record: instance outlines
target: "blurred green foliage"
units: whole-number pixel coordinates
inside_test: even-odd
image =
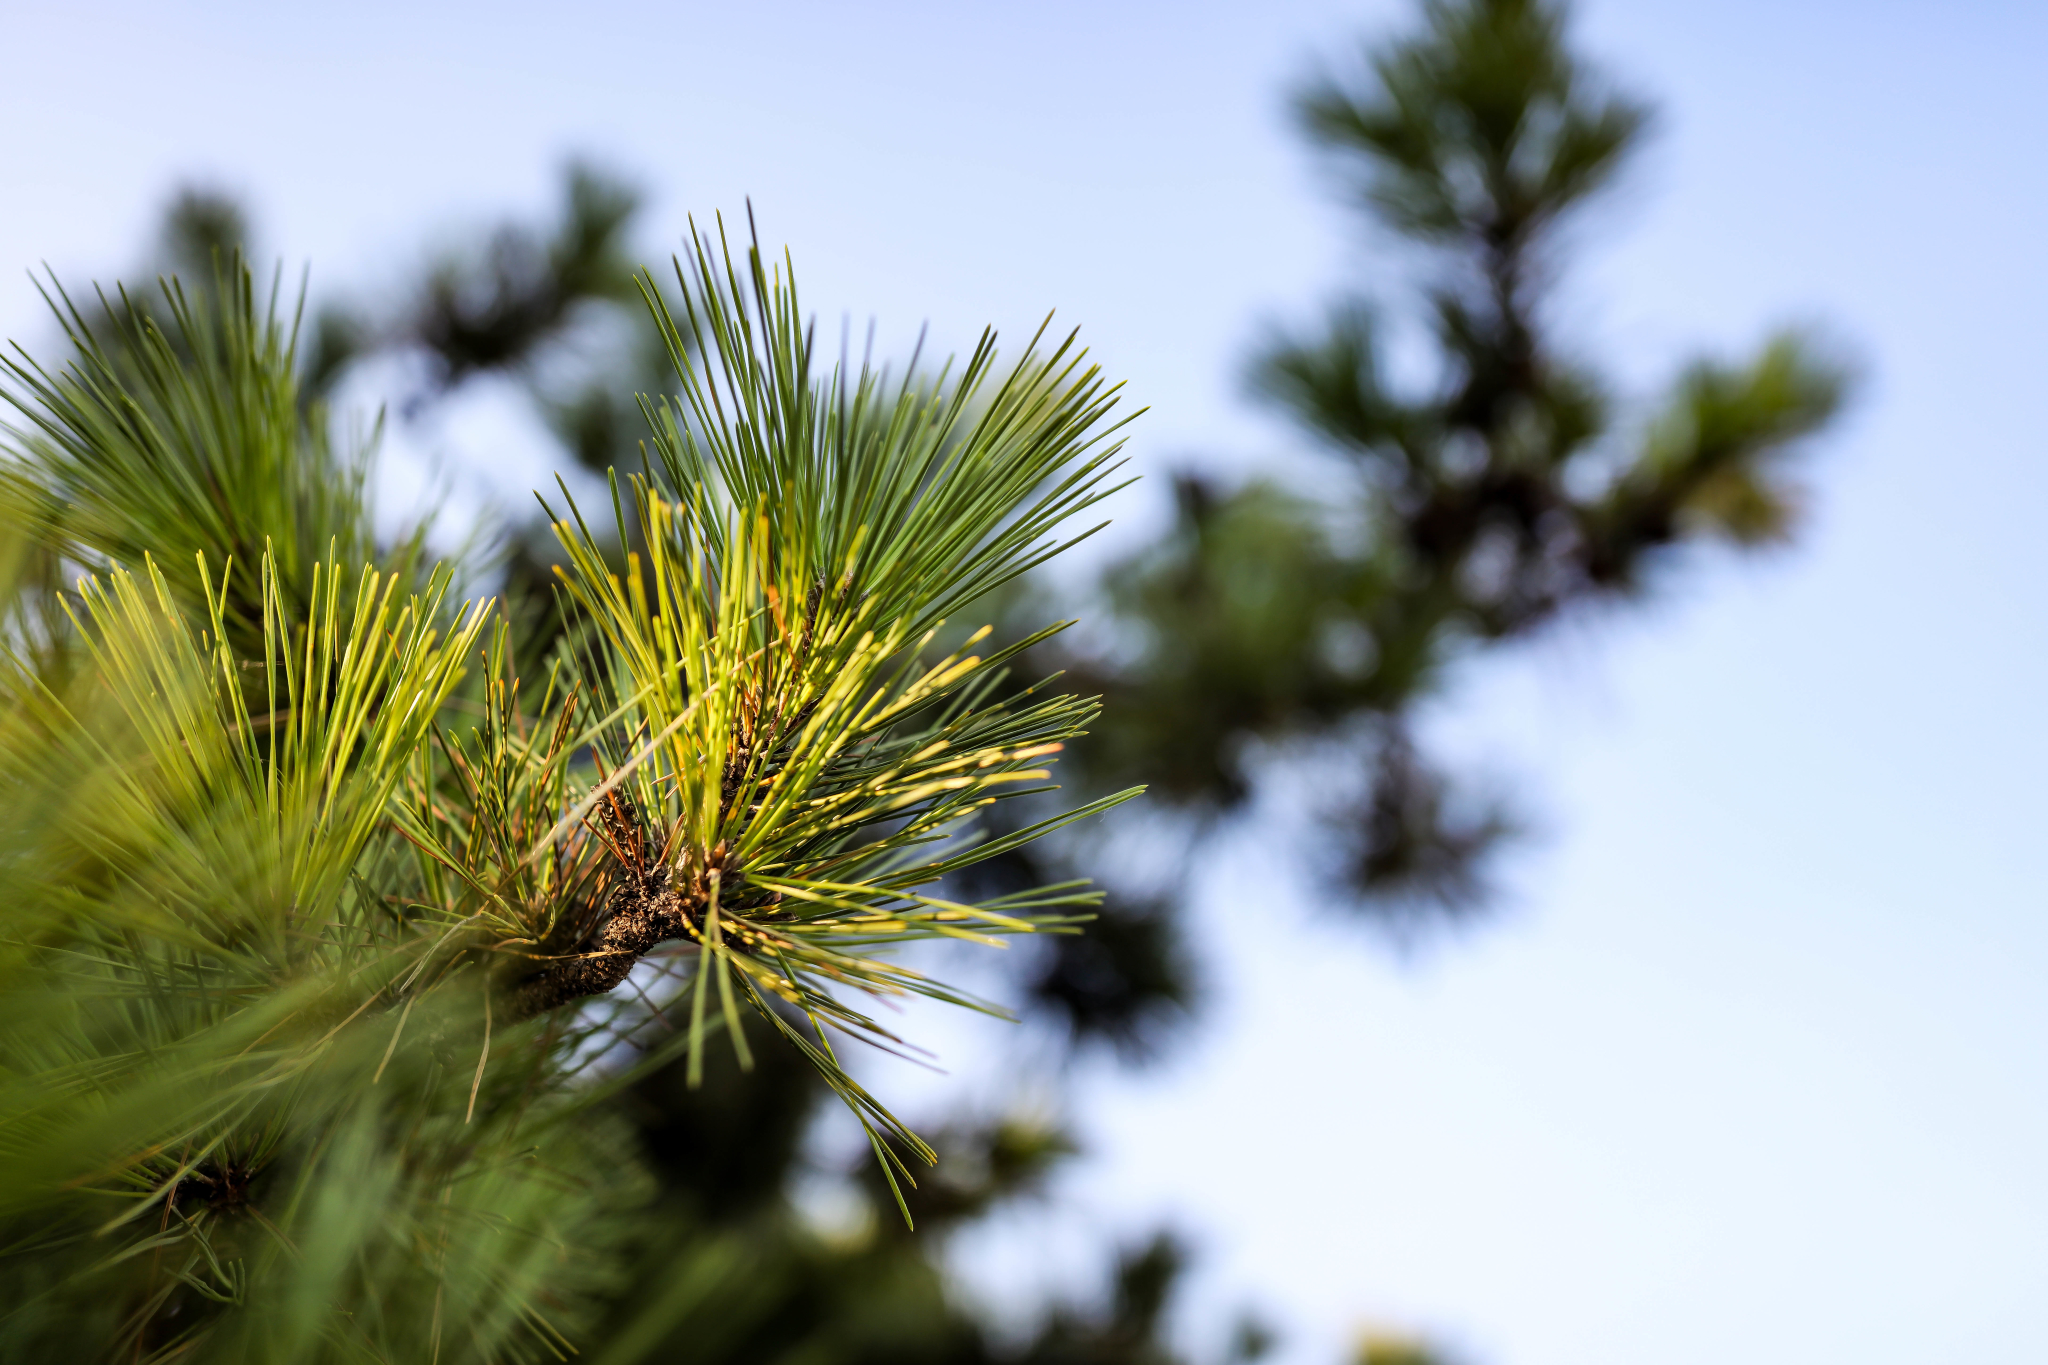
[[[1064,659],[1080,689],[1105,695],[1111,720],[1080,754],[1094,779],[1114,787],[1139,775],[1201,831],[1248,809],[1264,786],[1308,768],[1324,792],[1319,826],[1293,850],[1320,890],[1404,931],[1484,907],[1489,854],[1518,823],[1509,808],[1447,774],[1418,737],[1415,718],[1457,668],[1491,647],[1525,639],[1558,620],[1641,599],[1680,567],[1680,548],[1709,540],[1753,548],[1788,537],[1799,509],[1792,456],[1839,409],[1849,378],[1843,363],[1807,334],[1779,332],[1743,359],[1692,361],[1659,397],[1621,404],[1609,379],[1559,337],[1553,317],[1572,226],[1636,152],[1650,123],[1646,106],[1618,92],[1569,49],[1561,7],[1533,0],[1431,0],[1418,32],[1368,49],[1297,92],[1298,122],[1401,281],[1420,313],[1404,317],[1387,298],[1342,295],[1319,323],[1276,333],[1253,360],[1251,390],[1303,434],[1324,471],[1313,479],[1256,479],[1236,488],[1182,475],[1171,530],[1103,575],[1103,596],[1121,629],[1111,652]],[[1187,894],[1179,878],[1134,880],[1106,853],[1081,858],[1146,909]],[[1412,381],[1390,356],[1425,338],[1433,359]]]

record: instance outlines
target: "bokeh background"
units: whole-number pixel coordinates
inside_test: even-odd
[[[1810,519],[1793,549],[1757,558],[1702,557],[1653,611],[1589,615],[1463,671],[1425,719],[1433,741],[1508,782],[1542,818],[1506,860],[1495,914],[1405,948],[1327,911],[1282,854],[1283,801],[1215,850],[1190,923],[1210,983],[1206,1007],[1150,1068],[1085,1057],[1046,1095],[1086,1148],[1044,1197],[973,1229],[948,1250],[964,1288],[1006,1311],[1095,1284],[1116,1240],[1168,1222],[1198,1250],[1172,1329],[1191,1351],[1212,1354],[1247,1305],[1280,1327],[1279,1360],[1333,1361],[1372,1323],[1425,1333],[1473,1359],[1510,1364],[2033,1358],[2048,1353],[2048,939],[2040,836],[2048,489],[2040,433],[2048,89],[2037,78],[2048,15],[2020,3],[1599,3],[1576,7],[1578,45],[1663,108],[1654,143],[1621,192],[1581,224],[1561,316],[1566,337],[1648,386],[1700,343],[1736,349],[1776,322],[1818,320],[1854,348],[1866,380],[1807,468]],[[0,83],[0,264],[108,279],[133,264],[179,185],[216,186],[250,207],[258,252],[312,266],[312,296],[373,301],[500,216],[550,213],[564,158],[587,155],[646,188],[644,258],[662,260],[695,215],[756,213],[764,242],[791,245],[823,325],[876,323],[878,354],[966,347],[986,321],[1015,339],[1055,307],[1144,406],[1130,449],[1147,474],[1192,465],[1223,477],[1296,466],[1299,442],[1244,399],[1241,364],[1268,319],[1302,314],[1339,284],[1400,276],[1333,200],[1284,109],[1289,85],[1412,15],[1406,5],[1270,0],[1266,5],[16,5]],[[385,508],[441,500],[445,527],[525,496],[561,459],[515,393],[482,385],[387,442]],[[951,1074],[876,1073],[891,1096],[1027,1089],[1000,1033],[918,1018]],[[0,331],[31,344],[52,330],[25,272],[0,277]],[[1165,479],[1121,495],[1106,555],[1163,524]]]

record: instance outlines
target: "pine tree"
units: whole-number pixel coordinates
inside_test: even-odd
[[[1306,436],[1329,473],[1314,485],[1261,478],[1232,489],[1184,474],[1172,530],[1104,574],[1101,592],[1122,628],[1116,657],[1067,660],[1081,689],[1105,696],[1114,719],[1078,755],[1098,781],[1114,786],[1139,773],[1190,836],[1240,812],[1271,775],[1314,765],[1323,821],[1295,851],[1325,891],[1402,931],[1488,904],[1487,855],[1518,822],[1505,805],[1454,783],[1416,737],[1415,713],[1465,661],[1578,613],[1644,599],[1677,569],[1674,549],[1713,540],[1749,550],[1786,539],[1799,511],[1790,457],[1839,410],[1849,374],[1812,336],[1783,330],[1740,361],[1696,360],[1657,399],[1622,406],[1610,381],[1559,338],[1554,313],[1570,231],[1640,147],[1651,119],[1646,105],[1617,91],[1567,45],[1565,9],[1543,0],[1428,0],[1416,32],[1381,42],[1297,92],[1295,113],[1369,233],[1423,303],[1411,332],[1432,344],[1435,371],[1419,384],[1398,383],[1387,359],[1398,319],[1386,298],[1342,296],[1320,325],[1274,338],[1251,366],[1251,388]],[[1080,859],[1130,894],[1114,896],[1087,942],[1050,944],[1044,986],[1084,974],[1142,1030],[1174,997],[1144,988],[1172,957],[1183,882],[1148,880],[1099,852]],[[1021,857],[1011,876],[1041,875]]]
[[[1077,1150],[1059,1126],[1038,1114],[937,1113],[923,1118],[940,1163],[912,1186],[892,1189],[879,1164],[823,1173],[808,1169],[803,1140],[827,1094],[799,1053],[757,1043],[751,1072],[714,1047],[693,1086],[687,1057],[656,1061],[607,1102],[652,1175],[647,1233],[602,1312],[603,1326],[583,1345],[590,1359],[764,1360],[789,1355],[842,1362],[1144,1361],[1176,1358],[1164,1342],[1178,1244],[1161,1232],[1137,1239],[1115,1256],[1100,1304],[1049,1303],[1029,1336],[1013,1342],[955,1300],[941,1273],[938,1253],[958,1229],[1041,1191],[1048,1174]],[[301,362],[301,404],[320,400],[360,360],[410,381],[392,398],[393,422],[429,426],[438,406],[481,376],[525,392],[575,465],[594,472],[635,465],[655,430],[633,392],[660,392],[673,368],[655,311],[617,291],[636,195],[625,183],[573,162],[565,173],[559,215],[543,225],[509,220],[438,260],[421,279],[381,309],[329,303],[316,314],[315,343]],[[514,663],[544,660],[567,624],[548,586],[565,557],[546,523],[519,523],[517,515],[477,567],[503,567]],[[182,193],[170,207],[152,261],[185,268],[246,244],[245,215],[200,192]],[[860,1235],[826,1234],[797,1206],[792,1193],[822,1174],[836,1177],[840,1194],[868,1212]],[[700,1299],[652,1293],[686,1263],[716,1282]],[[1270,1340],[1264,1326],[1247,1317],[1230,1360],[1249,1359]],[[623,542],[594,525],[607,560],[623,569]],[[658,1046],[670,1025],[655,1021],[637,1041]],[[914,1233],[895,1211],[900,1196],[914,1217]],[[688,1001],[664,1011],[681,1024]],[[960,872],[1015,856],[1015,849]]]
[[[902,943],[1072,930],[1094,898],[1074,882],[970,903],[945,896],[949,874],[1124,799],[1116,793],[979,847],[956,836],[971,815],[1046,783],[1050,758],[1094,719],[1095,704],[1068,694],[998,687],[1006,665],[1059,627],[986,647],[987,630],[935,644],[957,612],[1065,547],[1058,528],[1112,489],[1115,395],[1072,342],[1039,337],[1006,369],[987,336],[957,374],[888,376],[818,359],[789,268],[748,249],[737,266],[720,239],[694,239],[673,310],[646,275],[639,285],[676,371],[677,398],[646,401],[652,456],[638,474],[612,476],[602,536],[563,488],[547,494],[567,630],[545,673],[522,674],[511,624],[489,601],[453,603],[454,568],[369,540],[358,457],[334,458],[300,394],[295,322],[234,263],[206,294],[166,281],[161,305],[105,298],[93,315],[53,293],[76,354],[60,367],[8,362],[15,423],[3,483],[11,610],[0,729],[6,1030],[0,1072],[0,1338],[9,1359],[554,1359],[620,1312],[688,1314],[717,1286],[715,1238],[691,1248],[704,1273],[639,1278],[635,1257],[675,1231],[650,1213],[654,1178],[616,1099],[674,1060],[694,1086],[718,1054],[745,1071],[770,1047],[798,1056],[859,1117],[902,1214],[934,1153],[840,1064],[843,1040],[902,1045],[860,1002],[910,992],[986,1009],[892,953]],[[73,590],[56,589],[51,565],[81,571]]]
[[[1033,1009],[1142,1057],[1192,998],[1178,883],[1147,886],[1092,840],[1048,859],[1036,839],[1077,813],[1032,790],[1040,745],[1074,741],[1103,806],[1129,781],[1155,783],[1196,830],[1242,809],[1272,769],[1244,761],[1248,738],[1351,767],[1358,793],[1302,851],[1375,913],[1462,912],[1485,903],[1484,855],[1513,820],[1459,792],[1414,736],[1413,713],[1460,660],[1590,606],[1644,595],[1687,540],[1764,544],[1792,526],[1786,454],[1835,410],[1842,370],[1791,333],[1739,364],[1698,363],[1642,418],[1558,340],[1550,309],[1569,225],[1639,145],[1648,117],[1569,52],[1560,9],[1523,0],[1458,0],[1301,95],[1301,120],[1375,230],[1404,244],[1442,366],[1421,389],[1386,378],[1387,302],[1350,300],[1260,357],[1254,385],[1333,456],[1333,484],[1180,482],[1178,526],[1104,580],[1135,653],[1064,659],[1030,622],[972,667],[938,617],[1013,619],[1001,583],[1033,562],[1053,522],[1107,490],[1107,392],[1066,350],[999,374],[982,351],[959,379],[818,372],[787,275],[703,249],[669,291],[628,268],[632,193],[577,167],[552,230],[512,227],[433,271],[394,317],[324,310],[304,332],[237,267],[212,275],[246,235],[233,204],[187,195],[158,254],[182,285],[57,306],[77,345],[67,368],[12,367],[18,425],[0,482],[5,546],[5,1009],[0,1344],[24,1359],[539,1359],[876,1362],[1170,1362],[1162,1330],[1181,1252],[1164,1236],[1127,1247],[1100,1309],[1055,1304],[1023,1341],[1005,1340],[945,1292],[930,1239],[1037,1184],[1071,1146],[1055,1128],[1007,1119],[934,1124],[924,1145],[849,1077],[827,1043],[850,1034],[895,1046],[857,1006],[863,990],[948,992],[878,952],[896,941],[1037,931],[1019,962]],[[429,567],[418,534],[378,545],[361,499],[371,440],[335,443],[321,405],[352,359],[383,348],[427,357],[398,421],[483,372],[526,383],[578,464],[615,474],[597,515],[546,489],[544,519],[512,533],[500,605],[452,605],[493,563]],[[823,1237],[791,1205],[804,1124],[835,1090],[867,1123],[876,1154],[856,1180],[881,1217],[861,1239]],[[1077,850],[1126,888],[1082,934],[1054,933],[1093,908],[1063,868]],[[556,363],[594,316],[626,338],[592,366]],[[1110,712],[1023,685],[1062,663]],[[916,841],[967,814],[994,835],[978,849]],[[1418,1344],[1372,1340],[1360,1359],[1438,1359]],[[1249,1323],[1230,1358],[1257,1356],[1269,1338]],[[879,688],[879,729],[853,714]]]

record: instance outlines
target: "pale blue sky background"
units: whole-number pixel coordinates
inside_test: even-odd
[[[1516,783],[1545,828],[1509,868],[1510,903],[1491,925],[1402,965],[1353,928],[1245,889],[1288,882],[1266,839],[1223,850],[1199,929],[1239,946],[1200,1032],[1157,1073],[1088,1072],[1076,1110],[1096,1155],[1062,1186],[1063,1213],[1025,1215],[960,1251],[972,1279],[1077,1284],[1102,1241],[1170,1216],[1205,1247],[1182,1327],[1199,1344],[1249,1301],[1287,1328],[1287,1362],[1333,1362],[1365,1321],[1428,1327],[1493,1365],[1698,1365],[2048,1359],[2048,876],[2042,839],[2048,476],[2041,457],[2048,11],[2021,4],[1600,1],[1581,6],[1583,43],[1666,108],[1660,139],[1615,210],[1596,223],[1564,317],[1578,341],[1648,383],[1699,343],[1733,348],[1780,319],[1828,319],[1868,362],[1862,401],[1813,464],[1814,514],[1799,549],[1758,564],[1706,563],[1655,613],[1587,623],[1467,678],[1441,720],[1445,741]],[[39,304],[19,269],[43,258],[73,279],[129,264],[173,184],[196,173],[247,195],[269,248],[315,263],[315,286],[366,288],[407,276],[432,236],[550,201],[561,155],[589,150],[650,184],[659,251],[693,211],[755,203],[767,239],[793,245],[811,301],[828,318],[874,316],[899,352],[924,320],[951,346],[991,320],[1013,336],[1056,306],[1151,411],[1131,447],[1147,470],[1187,457],[1241,469],[1285,455],[1290,437],[1239,402],[1235,366],[1259,324],[1374,268],[1285,127],[1283,83],[1406,6],[1275,0],[1254,5],[9,5],[0,64],[0,332],[41,340]],[[487,411],[436,438],[517,478],[538,476],[544,454]],[[985,1038],[958,1038],[961,1089],[994,1097]]]

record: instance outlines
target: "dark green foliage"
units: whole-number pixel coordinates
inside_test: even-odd
[[[824,1091],[808,1063],[794,1049],[771,1046],[763,1026],[748,1023],[755,1065],[750,1073],[722,1054],[705,1066],[695,1087],[689,1083],[686,1059],[677,1058],[646,1073],[620,1095],[620,1107],[636,1128],[643,1150],[667,1197],[688,1206],[689,1215],[722,1224],[749,1219],[785,1199],[792,1173],[798,1168],[804,1136]]]
[[[1485,902],[1484,855],[1514,823],[1496,804],[1459,791],[1418,746],[1410,719],[1455,663],[1481,647],[1526,636],[1567,612],[1637,595],[1656,584],[1674,546],[1712,538],[1750,546],[1786,536],[1797,508],[1785,461],[1792,445],[1827,424],[1844,393],[1844,369],[1793,332],[1772,337],[1746,362],[1696,361],[1643,417],[1618,420],[1606,378],[1566,353],[1549,321],[1565,226],[1615,174],[1644,135],[1646,107],[1611,91],[1564,46],[1562,10],[1538,0],[1448,0],[1426,6],[1423,30],[1305,88],[1296,109],[1347,195],[1409,253],[1438,355],[1433,379],[1405,386],[1389,378],[1386,310],[1360,298],[1339,301],[1319,326],[1274,338],[1252,366],[1252,387],[1324,451],[1329,475],[1315,488],[1256,482],[1230,491],[1184,477],[1173,531],[1104,577],[1130,648],[1112,663],[1076,660],[1079,686],[1105,694],[1116,722],[1089,745],[1084,758],[1104,783],[1142,780],[1204,821],[1243,805],[1275,756],[1314,751],[1319,783],[1352,789],[1302,855],[1379,914],[1471,910]]]
[[[480,263],[465,258],[444,266],[431,277],[411,334],[440,362],[442,384],[456,384],[473,372],[522,364],[539,345],[562,334],[580,306],[593,301],[635,302],[635,266],[623,236],[640,203],[636,192],[584,165],[573,165],[568,172],[564,218],[551,240],[543,241],[513,225],[498,231]]]
[[[1145,1245],[1122,1254],[1115,1273],[1113,1295],[1106,1314],[1086,1314],[1069,1310],[1055,1311],[1037,1339],[1023,1352],[1018,1365],[1168,1365],[1174,1358],[1160,1339],[1165,1309],[1186,1257],[1183,1248],[1168,1234],[1161,1233]]]
[[[668,1231],[641,1255],[645,1281],[626,1291],[587,1354],[604,1363],[686,1358],[700,1365],[811,1361],[858,1365],[1174,1365],[1182,1358],[1165,1343],[1165,1315],[1186,1254],[1178,1242],[1163,1234],[1119,1256],[1105,1304],[1056,1304],[1023,1340],[1006,1344],[949,1295],[929,1253],[954,1229],[1009,1201],[1029,1196],[1072,1147],[1057,1129],[1018,1120],[953,1123],[934,1132],[941,1163],[908,1196],[918,1224],[914,1233],[894,1213],[894,1196],[874,1165],[864,1163],[854,1180],[865,1214],[848,1230],[826,1235],[808,1224],[789,1201],[802,1169],[798,1142],[822,1089],[811,1070],[778,1060],[763,1038],[754,1047],[763,1064],[749,1075],[723,1055],[708,1063],[701,1086],[690,1087],[678,1060],[635,1084],[624,1105],[651,1160]],[[1247,1319],[1228,1361],[1252,1360],[1270,1345],[1270,1334]],[[712,1287],[687,1301],[659,1290],[682,1266]]]
[[[1036,1020],[1063,1034],[1069,1046],[1079,1051],[1103,1043],[1127,1061],[1139,1062],[1156,1055],[1196,1002],[1195,972],[1167,902],[1125,897],[1097,906],[1085,934],[1048,936],[1020,945],[1016,973],[1024,1002]],[[973,899],[1015,893],[1044,881],[1045,868],[1033,849],[1019,847],[983,861],[955,876],[958,892]],[[1020,829],[1022,816],[997,810],[984,819],[992,837]],[[1124,728],[1112,721],[1101,732],[1114,739]]]
[[[424,390],[408,399],[409,408],[428,402],[482,373],[509,373],[539,385],[556,350],[599,317],[653,338],[656,331],[642,309],[629,235],[641,198],[632,185],[578,161],[565,169],[560,222],[545,230],[517,222],[503,223],[479,243],[445,255],[393,310],[367,311],[331,306],[321,314],[316,348],[308,360],[308,387],[323,393],[349,364],[377,352],[416,351],[430,360]],[[626,377],[611,371],[592,394],[631,409],[634,403],[619,381],[652,377],[666,384],[666,356],[655,339],[651,365]],[[599,472],[618,461],[584,462]]]
[[[240,255],[248,256],[251,242],[250,226],[247,214],[238,200],[217,187],[186,186],[179,190],[165,210],[152,259],[136,278],[176,277],[201,285],[214,277],[221,265]]]
[[[1103,1041],[1128,1060],[1141,1061],[1157,1053],[1196,1002],[1195,973],[1166,903],[1125,897],[1099,907],[1084,934],[1051,938],[1036,946],[1036,963],[1027,973],[1024,985],[1034,1009],[1063,1026],[1072,1045]]]
[[[1424,33],[1365,54],[1366,83],[1321,80],[1299,94],[1299,115],[1313,138],[1327,146],[1363,151],[1371,160],[1346,167],[1346,181],[1399,232],[1463,249],[1478,241],[1503,262],[1608,180],[1645,125],[1647,108],[1601,88],[1564,44],[1564,10],[1545,0],[1432,0],[1424,6]]]

